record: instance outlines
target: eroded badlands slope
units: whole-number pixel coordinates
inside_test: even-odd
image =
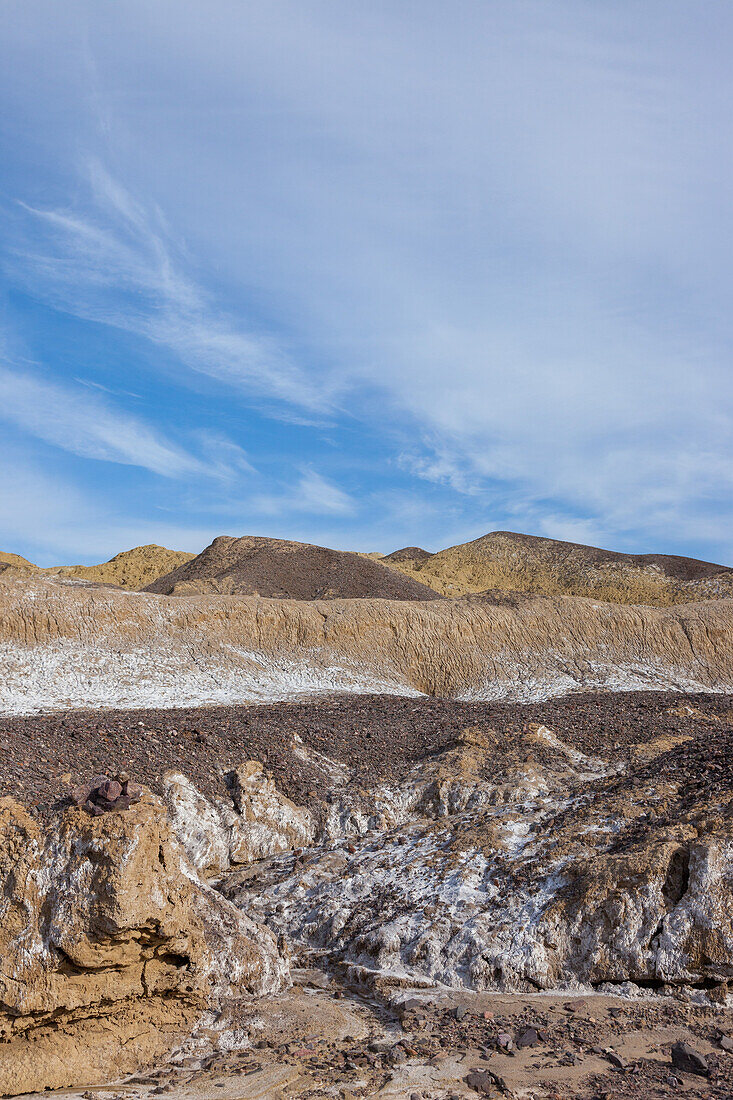
[[[682,690],[725,690],[733,687],[733,600],[721,600],[668,608],[614,605],[580,598],[518,596],[420,602],[365,600],[296,601],[226,596],[180,598],[85,587],[35,575],[25,579],[0,577],[0,712],[13,713],[86,706],[167,706],[290,698],[309,693],[338,690],[405,694],[416,693],[464,698],[533,700],[585,688],[674,688]]]
[[[124,1090],[141,1099],[162,1090],[193,1099],[213,1095],[298,1099],[345,1095],[393,1100],[510,1095],[519,1098],[666,1097],[683,1086],[684,1095],[728,1100],[733,1086],[733,1047],[729,984],[733,977],[733,792],[733,698],[641,693],[575,697],[529,707],[416,700],[363,700],[352,717],[348,697],[305,708],[294,723],[284,705],[267,741],[253,708],[241,708],[244,733],[231,709],[204,715],[196,733],[180,713],[167,738],[179,748],[181,768],[165,768],[156,739],[164,711],[134,717],[158,795],[145,794],[139,805],[94,817],[62,800],[44,812],[41,826],[9,798],[0,803],[3,843],[0,864],[0,1088],[99,1082],[169,1046],[171,1053]],[[113,728],[127,719],[121,714],[13,719],[5,737],[35,728],[39,745],[52,727],[72,744],[77,765],[103,762],[109,775],[132,763]],[[694,1046],[701,1076],[672,1063],[672,1049],[680,1040]],[[311,994],[278,994],[289,975]],[[185,763],[200,752],[205,783]],[[353,722],[333,721],[336,702]],[[276,772],[251,755],[274,757]],[[95,1056],[82,1059],[87,1033]]]

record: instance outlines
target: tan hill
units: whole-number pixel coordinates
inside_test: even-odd
[[[404,576],[377,561],[356,553],[338,551],[310,544],[250,536],[239,538],[221,536],[195,558],[148,585],[146,591],[169,595],[220,594],[258,595],[272,598],[305,600],[326,599],[378,598],[398,600],[433,600],[439,597],[432,588]]]
[[[39,568],[34,564],[23,557],[12,553],[0,551],[0,572],[10,569],[16,569],[27,572],[34,572]]]
[[[556,540],[507,532],[493,532],[471,542],[451,547],[423,558],[408,555],[408,550],[398,551],[384,559],[386,564],[412,578],[430,586],[443,595],[455,596],[492,590],[558,595],[573,595],[620,603],[665,606],[733,595],[733,569],[695,559],[659,554],[632,555]]]
[[[150,544],[119,553],[105,563],[89,566],[82,565],[54,567],[44,572],[104,583],[111,583],[127,589],[139,590],[158,578],[192,559],[195,555],[181,551],[174,551],[154,544]]]

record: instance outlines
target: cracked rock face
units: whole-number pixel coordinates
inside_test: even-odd
[[[733,793],[727,785],[696,793],[679,764],[687,750],[684,743],[654,756],[653,746],[628,765],[611,767],[564,744],[544,726],[518,733],[510,755],[489,732],[467,731],[455,747],[419,765],[400,788],[351,794],[347,785],[331,801],[320,844],[295,862],[285,855],[272,860],[253,883],[234,874],[224,886],[226,893],[306,952],[318,952],[366,984],[438,982],[451,987],[525,992],[539,989],[595,987],[610,991],[629,984],[657,989],[702,987],[712,996],[724,1001],[733,969]]]
[[[233,992],[263,994],[278,990],[287,978],[287,967],[272,936],[199,880],[171,830],[163,805],[147,793],[136,806],[95,817],[74,806],[60,812],[45,831],[11,798],[0,802],[0,1093],[16,1093],[71,1084],[100,1082],[134,1069],[187,1034],[204,1007]]]
[[[313,843],[316,830],[314,818],[308,810],[297,806],[276,789],[275,781],[265,775],[262,764],[257,761],[249,761],[230,772],[227,777],[229,798],[206,799],[185,776],[171,772],[164,777],[165,797],[174,831],[194,866],[205,875],[212,876],[225,871],[233,864],[246,864]]]

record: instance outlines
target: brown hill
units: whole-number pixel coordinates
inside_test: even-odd
[[[491,590],[526,592],[547,595],[574,595],[621,603],[665,606],[733,595],[733,569],[696,559],[658,554],[631,555],[579,544],[507,532],[493,532],[468,543],[451,547],[423,559],[409,558],[401,550],[384,559],[390,566],[446,595],[457,596]]]
[[[393,563],[408,562],[416,563],[426,561],[434,555],[419,547],[409,546],[393,552],[383,558],[384,561]]]
[[[76,577],[91,581],[114,584],[121,587],[133,590],[140,590],[150,583],[192,559],[194,555],[187,552],[170,550],[154,544],[150,544],[119,553],[105,563],[89,566],[80,565],[55,567],[44,571],[62,576]]]
[[[223,594],[258,595],[266,597],[304,600],[346,598],[379,598],[399,600],[431,600],[439,597],[432,588],[404,576],[377,561],[356,553],[338,551],[310,544],[250,536],[239,538],[221,536],[195,558],[148,585],[146,591],[168,595]]]

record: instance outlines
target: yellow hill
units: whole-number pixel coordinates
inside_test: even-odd
[[[11,568],[20,569],[26,571],[37,571],[38,567],[34,564],[23,557],[12,553],[4,552],[0,551],[0,570]]]
[[[733,595],[733,569],[689,558],[655,554],[635,555],[614,552],[588,546],[509,532],[493,532],[468,543],[459,545],[422,557],[401,551],[387,557],[382,562],[445,595],[454,597],[491,590],[523,592],[551,596],[566,595],[583,596],[611,602],[663,606]]]
[[[72,576],[103,583],[111,583],[123,588],[135,590],[143,588],[155,580],[192,559],[194,555],[186,552],[170,550],[154,544],[150,544],[119,553],[107,562],[90,566],[66,566],[56,567],[44,571],[64,576]]]

